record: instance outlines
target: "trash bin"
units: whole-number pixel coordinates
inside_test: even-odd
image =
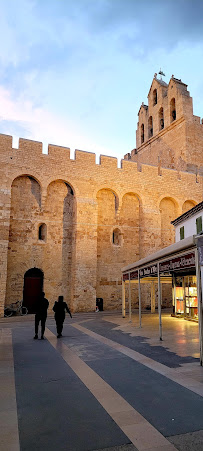
[[[103,311],[103,298],[96,298],[96,306],[98,307],[99,311]]]

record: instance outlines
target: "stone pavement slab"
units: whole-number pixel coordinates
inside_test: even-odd
[[[137,451],[137,449],[134,445],[130,444],[131,445],[126,445],[117,447],[113,447],[106,449],[108,448],[96,450],[97,451]]]
[[[79,377],[84,384],[88,387],[90,391],[114,420],[136,447],[140,451],[148,451],[149,447],[152,448],[161,447],[167,451],[174,451],[175,449],[173,445],[169,443],[167,439],[150,424],[140,414],[138,419],[137,417],[137,413],[125,399],[109,385],[105,381],[74,353],[69,348],[62,338],[59,342],[51,331],[47,331],[47,337],[54,348],[59,350],[64,359],[73,370]],[[125,424],[123,420],[127,412],[128,418],[132,412],[132,419],[130,424]],[[133,418],[135,419],[133,424]],[[120,416],[117,415],[119,412]]]
[[[177,368],[184,364],[199,361],[196,358],[189,355],[187,356],[181,356],[167,348],[167,344],[165,342],[165,346],[161,346],[158,340],[152,346],[147,336],[140,336],[139,333],[132,335],[132,325],[130,330],[128,326],[128,334],[122,330],[124,329],[116,328],[114,323],[108,321],[104,321],[101,316],[96,322],[91,320],[82,323],[82,325],[88,329],[108,338],[116,342],[140,353],[148,357],[171,368]]]
[[[87,362],[89,367],[92,369],[118,393],[137,411],[143,416],[159,431],[165,436],[183,434],[189,431],[196,431],[203,428],[203,398],[142,364],[133,360],[129,357],[125,356],[125,358],[116,350],[111,349],[110,358],[107,344],[103,345],[103,350],[100,356],[100,346],[94,338],[89,337],[86,342],[84,334],[85,329],[82,325],[82,332],[79,327],[77,340],[74,340],[75,344],[71,340],[71,349],[85,361]],[[64,329],[64,336],[63,340],[65,344],[69,345],[69,335],[65,333],[66,329]],[[79,345],[79,341],[86,344],[86,350],[81,353]],[[90,354],[91,358],[87,358],[89,346],[91,350]],[[113,401],[109,400],[109,404],[113,410]],[[95,352],[91,351],[95,345]],[[106,360],[104,357],[104,351],[106,355]]]
[[[169,437],[168,438],[169,441],[174,444],[179,451],[202,451],[203,449],[203,430],[195,432],[184,434],[185,435],[180,435]]]
[[[19,443],[18,424],[16,404],[16,398],[15,385],[14,374],[13,359],[12,338],[12,334],[10,328],[6,328],[0,331],[0,448],[4,451],[19,451]]]
[[[65,362],[57,351],[50,344],[48,340],[33,340],[27,327],[23,331],[19,329],[13,331],[17,402],[19,423],[19,431],[21,447],[21,451],[30,451],[43,450],[55,451],[68,449],[76,451],[86,451],[118,445],[129,444],[129,440],[71,369]]]
[[[177,449],[181,451],[199,451],[203,449],[203,442],[201,420],[201,397],[191,391],[201,389],[203,370],[195,356],[198,352],[198,344],[196,340],[197,325],[190,327],[184,323],[172,322],[166,318],[167,324],[163,320],[164,341],[160,344],[158,340],[157,320],[154,316],[150,327],[150,315],[142,321],[148,327],[140,329],[117,314],[99,312],[99,314],[75,314],[72,320],[66,317],[63,340],[57,340],[55,336],[56,331],[53,317],[48,317],[46,334],[49,339],[33,341],[34,325],[34,317],[14,318],[0,321],[0,338],[3,330],[6,338],[2,346],[0,339],[0,379],[5,389],[1,391],[2,399],[0,418],[0,424],[5,431],[4,440],[0,441],[0,451],[18,451],[17,441],[18,431],[13,429],[13,418],[17,418],[17,410],[3,407],[5,401],[12,406],[12,397],[15,391],[10,390],[10,382],[7,376],[13,371],[12,352],[8,345],[9,338],[8,329],[12,329],[15,364],[15,375],[21,451],[56,451],[171,451]],[[175,425],[167,424],[167,415],[171,416],[172,410],[178,412],[178,416],[170,419]],[[13,448],[7,446],[7,436],[14,440]],[[95,336],[87,326],[94,322]],[[132,339],[139,348],[140,353],[132,348]],[[154,422],[155,417],[160,418],[160,424]],[[195,427],[201,427],[200,431],[194,431]],[[181,385],[188,384],[188,390]],[[164,425],[164,428],[160,434],[160,428]],[[106,331],[112,335],[107,337]],[[54,343],[49,342],[51,336]],[[49,334],[48,327],[53,333]],[[190,398],[191,393],[195,398]]]

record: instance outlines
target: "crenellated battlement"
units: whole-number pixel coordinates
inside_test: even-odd
[[[0,150],[1,152],[4,151],[5,148],[12,148],[13,138],[11,135],[0,134]]]
[[[91,164],[92,165],[96,165],[96,154],[94,153],[89,152],[80,150],[75,150],[75,160],[78,164],[78,162]]]
[[[48,147],[48,156],[52,157],[50,158],[65,159],[70,160],[70,148],[49,144]]]
[[[103,167],[108,168],[111,170],[119,169],[118,168],[118,159],[116,157],[112,157],[103,155],[100,155],[99,164],[99,165]]]
[[[12,147],[12,136],[0,134],[0,162],[6,165],[7,173],[11,175],[12,173],[20,175],[27,172],[38,178],[41,173],[42,177],[48,174],[57,178],[61,173],[66,174],[66,177],[85,177],[87,180],[93,176],[99,184],[102,177],[117,181],[125,180],[126,183],[137,183],[139,179],[143,184],[149,179],[151,184],[158,179],[173,184],[180,181],[191,181],[191,184],[203,183],[203,178],[201,172],[198,174],[196,170],[181,171],[176,169],[164,168],[159,163],[159,166],[147,164],[125,159],[121,160],[121,167],[118,167],[118,160],[117,158],[104,155],[100,155],[99,164],[96,163],[96,154],[86,151],[75,149],[74,159],[70,159],[70,148],[49,144],[47,154],[43,153],[43,144],[41,142],[20,138],[18,149]]]
[[[36,154],[38,155],[42,154],[43,147],[42,142],[35,141],[21,138],[19,138],[19,150],[24,152],[29,153],[31,152]]]

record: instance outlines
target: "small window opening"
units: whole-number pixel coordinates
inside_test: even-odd
[[[184,227],[183,225],[180,229],[180,240],[184,239],[185,236],[184,231]]]
[[[141,127],[141,144],[144,143],[144,124],[142,124]]]
[[[170,104],[171,121],[172,123],[175,119],[176,121],[176,111],[175,98],[172,98]]]
[[[196,219],[196,228],[197,234],[201,233],[203,231],[202,226],[202,216],[201,216],[197,218]]]
[[[163,108],[161,107],[159,111],[159,130],[162,130],[164,127],[164,117]]]
[[[148,136],[150,139],[153,135],[153,121],[152,116],[150,116],[148,122]]]
[[[154,89],[153,94],[153,105],[156,105],[157,103],[157,89]]]
[[[121,233],[119,229],[114,229],[112,236],[112,243],[116,246],[120,246],[121,244]]]
[[[40,241],[44,241],[44,242],[46,241],[46,237],[47,229],[46,224],[41,224],[39,227],[38,234],[38,238]]]

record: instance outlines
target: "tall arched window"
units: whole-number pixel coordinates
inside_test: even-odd
[[[153,105],[156,105],[157,103],[157,89],[154,89],[153,94]]]
[[[38,238],[40,241],[44,241],[45,243],[46,239],[47,232],[47,228],[46,223],[45,225],[44,223],[40,225],[38,231]]]
[[[149,138],[153,136],[153,120],[152,116],[150,116],[148,122],[148,136]]]
[[[172,123],[175,119],[176,121],[176,111],[175,98],[172,98],[170,104],[170,115],[171,121]]]
[[[141,127],[141,144],[144,143],[144,124],[142,124]]]
[[[164,127],[164,114],[162,106],[159,110],[159,130],[162,130]]]

